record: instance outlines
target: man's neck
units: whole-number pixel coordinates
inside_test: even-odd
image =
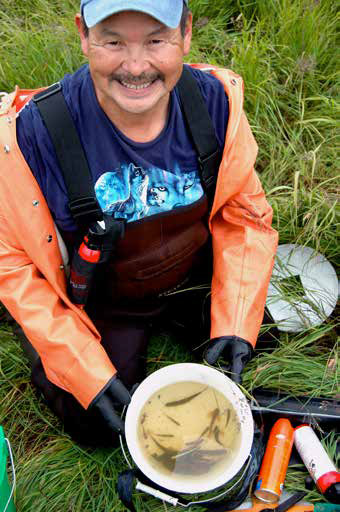
[[[101,107],[114,125],[127,137],[135,142],[143,143],[152,141],[161,133],[167,121],[170,102],[170,93],[168,96],[163,98],[153,109],[143,113],[137,114],[124,111],[111,102],[106,102],[99,99],[98,100]]]

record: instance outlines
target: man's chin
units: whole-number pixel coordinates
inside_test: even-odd
[[[127,101],[118,101],[117,104],[121,110],[127,113],[139,115],[137,114],[144,114],[148,112],[153,110],[156,106],[158,102],[159,101],[150,101],[140,100],[138,101],[129,102]]]

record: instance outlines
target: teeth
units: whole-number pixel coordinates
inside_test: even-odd
[[[133,84],[124,82],[121,82],[122,85],[130,89],[131,89],[137,90],[144,89],[150,86],[152,82],[150,82],[138,85]]]

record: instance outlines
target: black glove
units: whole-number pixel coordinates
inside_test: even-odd
[[[236,336],[224,336],[222,337],[214,338],[209,341],[209,346],[205,351],[203,357],[206,362],[211,365],[215,365],[220,356],[226,359],[230,363],[226,366],[224,365],[220,365],[222,369],[232,373],[231,374],[230,378],[235,382],[239,384],[242,382],[241,375],[244,367],[251,358],[253,354],[253,348],[251,344],[245,340]]]
[[[115,406],[126,405],[130,404],[131,397],[130,393],[120,379],[115,376],[114,375],[110,380],[107,385],[103,388],[93,400],[90,405],[89,408],[96,411],[101,417],[109,428],[119,434],[124,434],[124,423],[118,414],[115,410]]]

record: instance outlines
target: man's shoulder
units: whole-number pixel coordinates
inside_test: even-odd
[[[17,127],[17,131],[19,138],[24,135],[32,140],[35,136],[39,140],[40,135],[45,132],[45,126],[40,115],[38,107],[31,97],[30,100],[23,105],[18,114]],[[72,103],[72,98],[78,97],[78,91],[84,79],[84,76],[88,74],[88,68],[86,65],[79,68],[76,72],[67,74],[60,80],[64,97],[68,104]]]
[[[209,72],[209,68],[203,69],[199,69],[196,67],[186,65],[191,72],[196,81],[202,95],[203,100],[205,103],[214,126],[217,138],[220,146],[223,147],[225,141],[225,137],[229,116],[229,100],[222,82],[215,76]]]
[[[79,93],[80,89],[88,84],[89,72],[89,68],[88,64],[85,64],[71,74],[66,74],[60,82],[62,87],[63,94],[66,100],[70,99],[74,100],[78,97],[79,99]]]
[[[84,81],[84,77],[88,75],[88,66],[84,65],[73,73],[69,73],[65,74],[63,78],[59,80],[60,85],[61,83],[63,95],[67,98],[72,94],[76,94],[77,88],[78,90]],[[23,122],[30,120],[30,123],[34,117],[38,114],[38,110],[32,96],[28,100],[19,111],[19,116]],[[36,89],[37,93],[43,90],[43,88]],[[45,87],[46,90],[49,86]]]
[[[208,89],[210,88],[219,91],[223,90],[227,96],[237,90],[238,92],[243,91],[244,84],[241,76],[230,69],[218,66],[206,64],[191,64],[188,67],[192,72],[200,84]]]
[[[207,97],[212,96],[217,93],[218,94],[224,95],[225,93],[223,85],[219,79],[211,73],[212,68],[208,66],[199,68],[191,65],[185,65],[190,70],[197,82],[202,92],[203,96]]]

